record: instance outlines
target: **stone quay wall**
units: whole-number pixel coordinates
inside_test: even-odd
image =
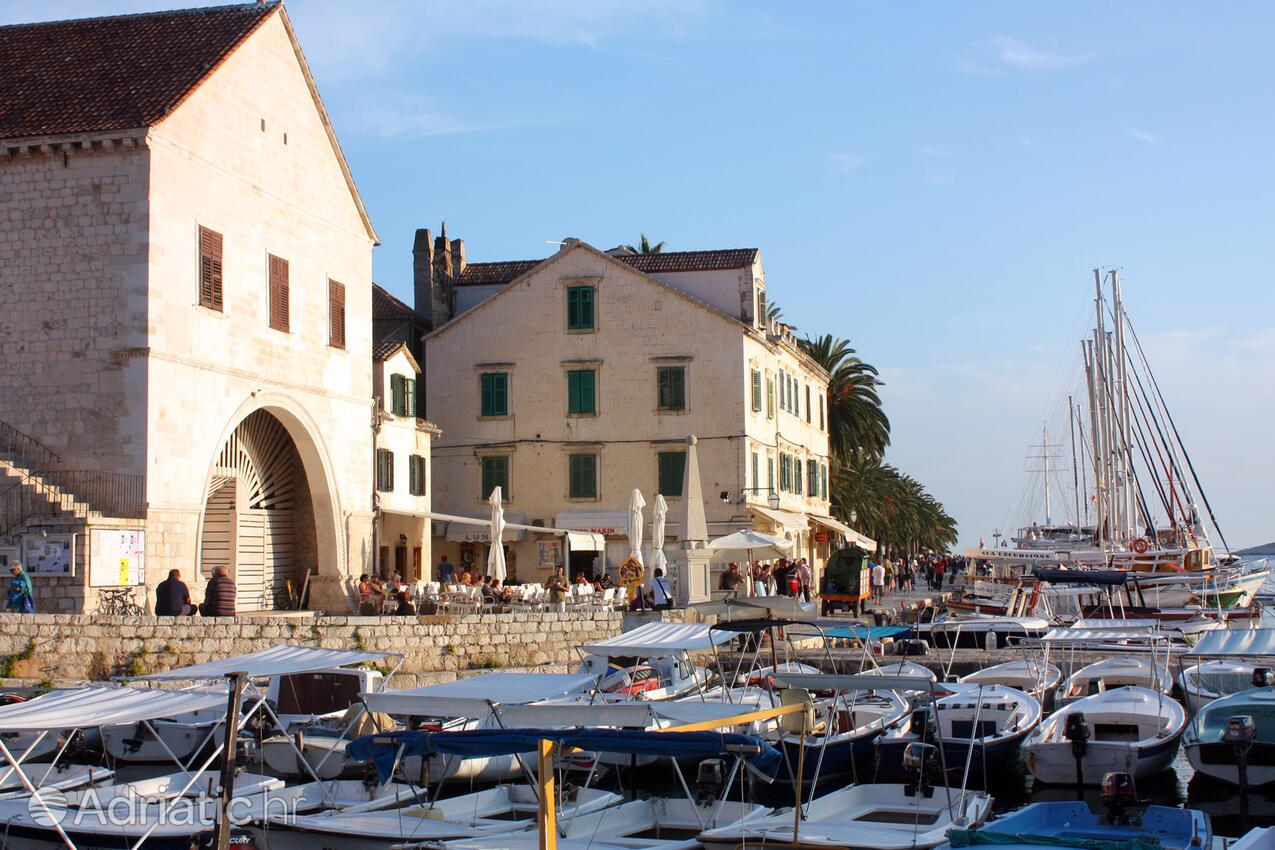
[[[406,658],[389,687],[406,688],[452,679],[469,671],[515,668],[561,671],[574,668],[579,662],[578,646],[621,633],[626,619],[622,612],[584,612],[405,617],[334,617],[256,616],[235,618],[113,617],[71,614],[0,614],[0,680],[6,685],[39,682],[47,686],[141,674],[257,651],[278,644],[287,644],[402,653]]]

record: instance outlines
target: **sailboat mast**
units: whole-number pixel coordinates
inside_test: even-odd
[[[1068,413],[1071,453],[1073,469],[1073,489],[1075,509],[1077,532],[1082,525],[1080,510],[1080,496],[1079,473],[1076,450],[1075,417],[1075,410],[1073,397],[1068,395]]]
[[[1096,322],[1092,348],[1093,358],[1094,391],[1097,401],[1097,428],[1095,434],[1098,461],[1097,484],[1100,495],[1100,507],[1098,516],[1100,541],[1110,538],[1115,529],[1111,520],[1113,505],[1111,486],[1109,408],[1107,401],[1107,385],[1105,325],[1102,307],[1102,283],[1100,269],[1094,269]]]
[[[1051,477],[1047,423],[1042,426],[1042,448],[1044,484],[1044,509],[1046,526],[1052,525],[1052,518],[1050,484]]]
[[[1095,521],[1096,541],[1101,548],[1103,541],[1103,520],[1105,505],[1101,482],[1101,442],[1099,424],[1096,357],[1092,340],[1082,340],[1082,348],[1089,398],[1091,459],[1094,476]]]
[[[1123,500],[1126,507],[1125,522],[1126,541],[1137,537],[1133,469],[1130,416],[1131,416],[1125,341],[1125,320],[1123,303],[1122,286],[1117,271],[1111,270],[1112,279],[1115,337],[1115,355],[1120,387],[1119,399],[1120,407],[1120,421],[1122,432],[1122,470]]]

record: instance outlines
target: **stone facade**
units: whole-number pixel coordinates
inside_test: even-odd
[[[314,606],[345,611],[344,580],[373,566],[371,326],[371,249],[376,242],[281,5],[161,121],[131,133],[8,148],[0,161],[0,358],[0,419],[53,448],[70,468],[136,475],[144,479],[147,588],[177,567],[198,590],[206,500],[226,471],[217,467],[219,455],[241,423],[257,411],[266,411],[284,427],[298,460],[296,517],[314,528],[299,530],[289,556],[297,577],[312,572],[311,596]],[[223,307],[214,310],[200,304],[200,227],[222,236]],[[268,266],[272,255],[288,262],[290,328],[285,332],[271,327]],[[329,282],[344,284],[344,347],[330,344]],[[82,601],[58,602],[59,608],[92,605],[92,588]]]
[[[112,676],[150,672],[257,651],[281,643],[344,649],[353,647],[405,654],[404,662],[391,687],[408,688],[463,671],[513,667],[574,669],[579,662],[577,647],[621,632],[626,615],[614,612],[551,613],[413,617],[320,617],[256,616],[249,618],[175,618],[0,614],[0,659],[13,679],[65,682],[106,679]]]
[[[773,528],[757,509],[768,505],[769,487],[752,481],[750,456],[776,457],[781,451],[821,465],[828,461],[828,434],[817,405],[826,395],[827,375],[778,328],[761,328],[751,317],[761,279],[760,264],[716,282],[730,291],[718,299],[736,309],[731,315],[672,283],[660,281],[578,241],[460,313],[426,338],[426,383],[430,417],[444,432],[434,446],[435,508],[442,513],[482,517],[487,512],[482,471],[485,457],[508,458],[507,519],[524,524],[590,531],[606,537],[600,565],[613,569],[628,554],[626,509],[633,487],[646,494],[648,523],[660,481],[660,454],[684,452],[686,437],[695,434],[710,538],[757,524],[797,539],[798,552],[818,564],[826,555],[804,517],[830,514],[826,491],[780,492],[782,510],[799,519],[802,528]],[[751,368],[766,376],[791,375],[800,387],[801,413],[751,408]],[[522,580],[544,579],[556,536],[523,531],[508,548]],[[578,285],[595,287],[595,327],[582,331],[567,328],[567,290]],[[596,375],[596,410],[585,414],[569,413],[568,372],[592,369]],[[569,474],[572,454],[597,457],[597,490],[592,496],[573,499]],[[482,415],[481,382],[484,373],[507,374],[507,415]],[[668,366],[682,370],[686,404],[679,410],[661,409],[657,374]],[[470,552],[483,564],[485,545],[435,537],[435,554],[447,553],[453,563]],[[675,562],[679,496],[670,494],[665,555]],[[806,420],[807,388],[816,412]]]
[[[405,343],[383,345],[373,354],[373,379],[376,408],[377,483],[375,540],[378,572],[386,578],[396,573],[409,582],[429,581],[432,556],[429,513],[431,505],[431,441],[440,433],[433,424],[417,417],[413,394],[418,384],[419,368]],[[385,466],[390,470],[389,478],[382,480]]]

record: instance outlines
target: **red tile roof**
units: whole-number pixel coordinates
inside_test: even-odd
[[[612,254],[613,258],[647,274],[724,270],[749,267],[755,262],[758,252],[757,248],[675,252],[664,252],[656,254]],[[468,264],[458,285],[506,284],[539,265],[543,260],[521,260],[486,263]]]
[[[425,319],[424,315],[419,313],[412,307],[390,293],[378,284],[372,283],[372,315],[374,320],[389,319]]]
[[[0,27],[0,139],[142,128],[159,122],[179,104],[280,5],[272,2]]]

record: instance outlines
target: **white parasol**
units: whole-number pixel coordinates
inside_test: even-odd
[[[643,509],[646,503],[639,489],[634,488],[631,495],[628,511],[628,534],[630,545],[630,556],[645,566],[641,550],[644,527]]]
[[[657,495],[654,504],[654,513],[652,537],[652,568],[658,567],[667,570],[667,561],[663,549],[665,534],[666,515],[669,509],[663,495]]]
[[[498,484],[493,490],[488,500],[491,509],[490,530],[490,544],[487,562],[487,574],[502,583],[506,577],[506,566],[502,540],[505,524],[502,500],[502,489]]]

